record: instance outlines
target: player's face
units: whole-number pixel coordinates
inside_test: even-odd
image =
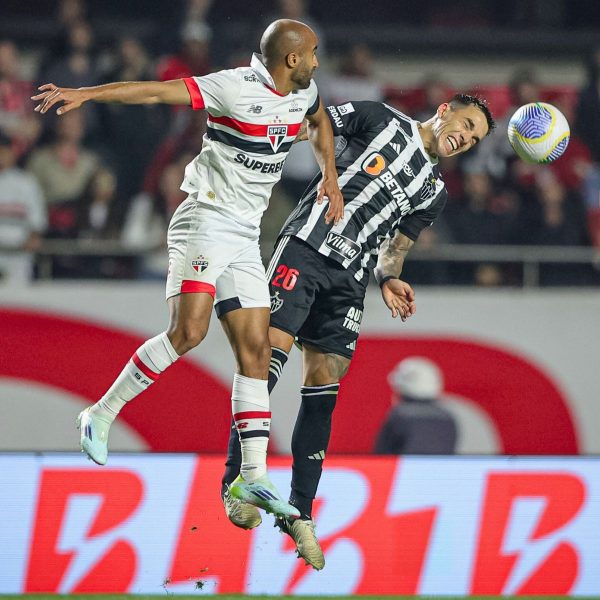
[[[292,80],[295,82],[299,89],[305,89],[309,87],[315,70],[318,68],[318,62],[316,54],[317,48],[317,36],[311,35],[299,54],[300,58],[293,75]]]
[[[438,109],[436,122],[433,128],[436,142],[435,155],[442,157],[450,157],[468,151],[488,134],[488,126],[486,118],[482,111],[474,105],[462,106],[452,109],[448,103],[443,103]]]

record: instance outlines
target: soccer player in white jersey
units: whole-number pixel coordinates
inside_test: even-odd
[[[272,187],[279,180],[286,155],[305,117],[309,120],[309,136],[323,175],[317,202],[329,201],[325,220],[338,223],[343,214],[343,200],[338,186],[331,125],[322,107],[312,75],[318,64],[316,56],[317,38],[312,29],[296,20],[276,20],[265,30],[260,43],[262,55],[254,55],[250,66],[198,77],[162,82],[121,82],[73,90],[46,83],[32,99],[40,102],[34,110],[44,113],[58,103],[58,116],[79,107],[86,101],[133,104],[161,103],[187,105],[208,111],[208,127],[201,153],[187,166],[181,188],[190,194],[173,215],[168,232],[169,269],[166,290],[170,318],[169,329],[140,346],[113,384],[97,403],[83,411],[78,418],[82,450],[99,465],[107,462],[109,427],[123,406],[150,386],[166,368],[204,339],[214,304],[239,366],[233,380],[232,409],[243,452],[240,476],[230,487],[224,499],[228,511],[244,510],[245,502],[281,516],[296,518],[300,512],[285,502],[267,477],[266,456],[271,417],[267,384],[270,355],[268,336],[270,298],[258,245],[260,218],[267,206]],[[219,306],[228,308],[220,314]]]

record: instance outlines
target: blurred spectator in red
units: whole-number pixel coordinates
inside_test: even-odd
[[[80,198],[100,164],[100,160],[97,154],[83,147],[82,142],[84,135],[84,110],[71,111],[56,119],[53,142],[33,151],[27,164],[27,169],[36,177],[45,193],[49,214],[49,235],[61,237],[66,234],[70,236],[75,224],[75,204]]]
[[[135,106],[120,104],[98,105],[102,127],[107,143],[112,150],[120,194],[126,198],[130,198],[142,188],[144,174],[151,161],[157,146],[165,132],[165,125],[168,121],[169,109],[163,105],[147,105]],[[125,37],[118,42],[117,63],[113,71],[103,78],[106,82],[119,81],[134,81],[151,80],[155,77],[149,56],[140,41],[132,37]]]
[[[210,54],[209,54],[212,31],[206,23],[198,21],[189,21],[183,27],[181,34],[181,45],[178,53],[164,58],[157,67],[158,78],[163,81],[207,74],[211,71]]]
[[[0,133],[0,280],[23,283],[31,279],[33,268],[33,253],[39,246],[46,227],[46,208],[42,191],[35,177],[16,166],[16,156],[11,139]]]
[[[14,142],[13,150],[20,158],[37,140],[41,132],[41,124],[36,113],[32,111],[30,98],[33,92],[33,84],[29,81],[20,80],[20,60],[17,47],[12,41],[4,40],[0,42],[0,132],[11,138]]]

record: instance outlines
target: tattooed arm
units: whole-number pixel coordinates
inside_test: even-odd
[[[374,270],[375,277],[380,286],[384,302],[391,311],[393,319],[400,315],[403,321],[416,312],[414,292],[410,285],[400,279],[405,257],[415,242],[403,234],[396,232],[395,236],[381,245],[377,264]]]

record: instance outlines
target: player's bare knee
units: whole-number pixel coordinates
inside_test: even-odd
[[[311,386],[326,385],[339,382],[347,372],[350,364],[350,359],[333,353],[323,353],[321,354],[311,353],[310,359],[305,361],[304,374],[304,385]]]
[[[199,324],[195,322],[186,322],[177,324],[168,330],[168,335],[172,345],[176,352],[181,355],[187,352],[200,344],[207,334],[207,326]]]
[[[236,353],[239,371],[244,376],[261,379],[267,378],[271,355],[271,349],[267,339],[260,343],[256,343],[247,345]]]

